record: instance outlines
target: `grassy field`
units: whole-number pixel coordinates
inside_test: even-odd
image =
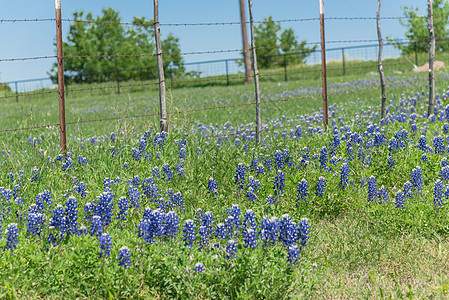
[[[122,119],[68,125],[69,156],[59,156],[59,132],[57,126],[2,133],[0,161],[1,238],[0,243],[0,298],[181,298],[207,299],[240,298],[246,299],[335,298],[426,298],[445,299],[449,297],[449,217],[448,213],[449,181],[448,153],[449,115],[445,110],[449,76],[445,70],[437,72],[437,118],[426,118],[427,74],[396,74],[388,72],[388,118],[382,122],[379,117],[380,94],[377,76],[361,73],[329,77],[330,131],[322,131],[320,80],[265,81],[261,83],[263,132],[261,145],[256,145],[253,132],[255,116],[253,85],[242,85],[177,88],[167,92],[171,130],[166,139],[157,134],[158,95],[156,90],[122,90],[121,94],[92,94],[88,91],[68,93],[67,102],[67,121],[72,122],[117,117]],[[13,99],[1,103],[0,129],[8,129],[38,126],[58,123],[58,98],[54,95],[28,97],[18,103]],[[8,168],[38,163],[36,167]]]

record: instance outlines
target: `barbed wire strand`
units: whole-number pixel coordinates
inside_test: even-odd
[[[116,54],[94,55],[66,55],[62,58],[101,58],[124,57],[152,57],[157,56],[157,54],[151,53],[145,53],[143,54]],[[167,56],[197,55],[240,52],[243,50],[241,49],[228,49],[224,50],[216,50],[194,51],[190,52],[168,53],[163,53],[160,55]],[[57,58],[57,55],[48,55],[46,56],[14,58],[4,58],[0,59],[0,62],[4,62],[21,61]],[[263,47],[256,47],[255,50],[272,49],[276,49],[288,47],[312,45],[318,45],[322,42],[308,42],[302,43],[280,45]],[[358,40],[338,40],[326,41],[326,44],[341,43],[357,43],[378,42],[378,39],[362,39]],[[429,40],[429,38],[403,39],[396,38],[392,39],[384,40],[384,42],[394,45],[394,44],[405,41],[409,43]],[[446,41],[449,39],[447,38],[436,38],[436,41]]]

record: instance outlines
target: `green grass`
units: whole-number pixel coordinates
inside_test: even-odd
[[[344,140],[336,154],[339,161],[332,171],[325,171],[314,165],[313,155],[333,140],[332,132],[309,135],[303,118],[316,116],[321,107],[320,78],[288,81],[261,82],[263,124],[270,125],[270,130],[263,133],[264,146],[257,146],[252,140],[235,147],[233,135],[217,148],[215,138],[209,139],[192,130],[192,126],[218,124],[220,129],[208,134],[215,137],[226,122],[252,130],[255,117],[253,85],[242,85],[178,88],[166,92],[171,129],[166,145],[160,148],[151,144],[158,122],[157,116],[68,125],[69,148],[73,155],[74,166],[70,172],[62,171],[62,162],[55,160],[59,150],[59,133],[57,127],[2,133],[0,149],[11,150],[10,156],[0,155],[0,168],[39,163],[40,179],[36,182],[30,182],[32,167],[24,167],[24,179],[19,194],[26,203],[20,204],[2,197],[1,248],[6,246],[6,229],[9,223],[18,222],[19,240],[17,249],[0,251],[0,298],[177,298],[215,299],[232,298],[256,299],[311,298],[448,298],[449,218],[447,204],[436,210],[433,203],[433,186],[439,176],[441,159],[449,156],[429,153],[427,163],[421,160],[421,151],[414,147],[421,133],[411,135],[411,124],[397,122],[384,127],[387,142],[401,127],[408,131],[412,140],[405,149],[394,154],[396,169],[387,167],[388,145],[364,151],[372,156],[370,165],[358,159],[351,161],[350,178],[353,182],[344,190],[339,185],[342,160],[349,159]],[[26,213],[38,194],[48,189],[52,192],[53,209],[57,203],[65,206],[66,194],[73,194],[78,201],[79,223],[88,226],[83,209],[86,202],[94,202],[103,191],[103,181],[106,177],[123,179],[113,187],[115,212],[118,198],[127,195],[128,181],[137,175],[142,179],[151,177],[154,166],[161,169],[168,162],[175,174],[173,181],[155,180],[162,196],[171,188],[182,193],[185,209],[175,208],[180,218],[180,232],[186,219],[193,219],[198,208],[213,212],[216,223],[222,222],[232,204],[238,203],[243,214],[248,208],[254,210],[259,224],[263,215],[279,217],[288,213],[296,223],[303,217],[309,218],[310,236],[307,247],[302,248],[299,264],[293,267],[286,262],[287,250],[280,245],[247,250],[239,237],[237,259],[226,259],[222,252],[211,247],[201,251],[197,244],[190,249],[182,244],[182,231],[176,239],[146,244],[137,235],[137,226],[142,218],[142,209],[132,209],[126,222],[114,221],[106,230],[112,237],[112,254],[110,259],[99,259],[99,241],[90,235],[70,236],[55,246],[44,243],[51,229],[47,226],[40,237],[26,232]],[[86,120],[158,113],[158,90],[139,91],[122,89],[121,94],[91,94],[87,91],[69,93],[66,104],[68,122]],[[234,173],[239,162],[248,165],[254,157],[274,156],[275,151],[288,149],[297,164],[301,160],[298,151],[307,146],[310,150],[310,163],[308,167],[282,168],[286,178],[284,192],[275,206],[268,207],[265,200],[272,190],[276,169],[258,176],[251,172],[261,183],[255,204],[245,198],[246,190],[240,192],[234,183]],[[334,76],[329,77],[329,105],[337,116],[359,114],[363,111],[378,111],[380,92],[375,82],[378,76],[355,73],[344,77]],[[57,95],[27,97],[18,103],[13,99],[1,103],[0,129],[59,123]],[[390,112],[398,112],[399,104],[426,90],[427,74],[400,74],[390,78],[387,92]],[[405,209],[394,208],[394,196],[403,186],[416,166],[423,168],[424,186],[422,191],[406,201]],[[372,175],[376,177],[378,186],[386,186],[390,203],[367,203],[367,188],[360,183]],[[131,158],[132,149],[147,130],[153,130],[147,146],[152,158],[138,162]],[[363,117],[357,122],[352,116],[342,118],[353,132],[363,134],[368,123],[380,120]],[[16,170],[3,169],[0,173],[0,186],[13,190],[19,176]],[[128,270],[118,266],[117,254],[124,244],[132,250],[133,264]],[[174,166],[179,163],[179,138],[187,141],[187,157],[184,163],[185,176],[177,176]],[[305,177],[309,184],[308,202],[297,201],[297,185]],[[431,147],[435,131],[442,133],[443,122],[427,122],[427,142]],[[73,178],[85,183],[90,194],[83,198],[73,192]],[[437,73],[437,93],[447,92],[447,75],[444,70]],[[313,193],[319,176],[325,176],[327,187],[323,199]],[[289,131],[300,123],[305,134],[299,141],[289,138]],[[207,192],[207,181],[212,176],[216,179],[219,191],[216,197]],[[202,262],[207,270],[199,274],[192,270],[197,262]],[[140,206],[156,208],[156,204],[144,196]],[[78,166],[78,154],[89,159],[88,165]],[[34,148],[28,141],[29,137],[43,140]],[[117,133],[117,143],[110,143],[110,132]],[[111,158],[110,146],[121,152]],[[425,119],[417,119],[418,128],[423,128]],[[17,180],[13,184],[8,177],[10,170]],[[308,120],[313,127],[321,127],[321,123]],[[417,110],[425,104],[423,99],[418,99]],[[282,138],[283,126],[287,129],[287,139]],[[185,112],[206,107],[215,109]],[[97,141],[91,145],[91,137],[97,137]],[[47,225],[52,214],[46,213]],[[291,99],[287,101],[272,102],[280,99]],[[127,162],[130,169],[122,168]]]

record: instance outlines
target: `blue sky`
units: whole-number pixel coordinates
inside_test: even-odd
[[[0,59],[54,55],[55,51],[53,44],[56,33],[54,22],[0,22]],[[238,0],[167,0],[160,0],[160,23],[186,23],[239,21],[239,11]],[[181,50],[185,52],[215,50],[237,49],[241,47],[241,37],[239,25],[222,26],[161,27],[162,35],[171,33],[180,39]],[[120,12],[123,22],[130,21],[136,16],[144,16],[148,19],[153,19],[153,1],[149,0],[120,1],[116,0],[62,0],[62,18],[72,18],[73,12],[82,10],[98,15],[104,7],[111,7]],[[312,18],[319,16],[319,0],[253,0],[253,14],[256,21],[272,15],[274,20],[287,19]],[[0,19],[18,19],[55,18],[54,0],[16,0],[12,1],[0,0]],[[326,41],[344,40],[377,39],[376,20],[355,21],[330,20],[326,22]],[[53,59],[18,62],[0,62],[0,80],[4,82],[25,79],[47,77],[46,73],[50,70]],[[377,0],[325,0],[325,17],[351,17],[362,16],[375,17]],[[310,42],[320,42],[319,22],[315,21],[283,23],[282,28],[293,28],[298,39]],[[418,7],[423,15],[426,11],[426,0],[382,0],[381,16],[402,16],[402,7],[407,6]],[[382,20],[382,36],[403,37],[404,29],[397,20]],[[186,62],[238,57],[239,53],[226,53],[185,56]],[[66,38],[70,23],[63,22],[63,36]],[[327,47],[342,47],[352,45],[353,44],[331,44]]]

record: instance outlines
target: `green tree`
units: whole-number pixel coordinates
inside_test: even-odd
[[[302,63],[307,56],[316,49],[316,46],[308,48],[306,45],[306,41],[298,42],[295,36],[293,29],[285,29],[280,35],[281,27],[278,23],[273,21],[271,16],[263,20],[265,21],[255,27],[255,36],[257,60],[260,68],[270,68],[284,65],[284,58],[280,56],[285,54],[285,60],[287,64],[293,64]]]
[[[94,18],[90,12],[84,18],[84,12],[74,12],[74,22],[70,27],[67,39],[63,44],[64,56],[86,56],[84,57],[65,57],[64,62],[64,73],[69,82],[84,83],[114,81],[119,75],[121,81],[134,80],[145,80],[157,78],[156,56],[138,56],[148,54],[155,54],[155,49],[153,21],[135,17],[132,26],[120,25],[121,19],[117,11],[111,8],[103,9],[103,15]],[[168,67],[173,68],[172,75],[179,75],[184,72],[183,59],[181,55],[163,56],[164,69],[168,72]],[[162,42],[163,53],[179,53],[179,39],[170,34]],[[55,62],[49,74],[53,81],[57,82],[57,65]],[[137,55],[128,57],[118,57],[114,55]],[[103,57],[88,57],[100,55]],[[118,72],[115,70],[123,70]]]
[[[427,13],[422,16],[417,8],[409,7],[403,7],[404,19],[400,20],[401,24],[406,27],[406,31],[405,35],[408,42],[403,44],[399,43],[396,43],[397,47],[401,50],[403,54],[411,54],[415,52],[415,44],[417,52],[428,52],[429,46],[429,34],[427,24]],[[436,51],[445,51],[449,50],[449,41],[447,40],[449,33],[448,29],[449,21],[449,3],[444,0],[433,0],[433,22],[436,41]]]

